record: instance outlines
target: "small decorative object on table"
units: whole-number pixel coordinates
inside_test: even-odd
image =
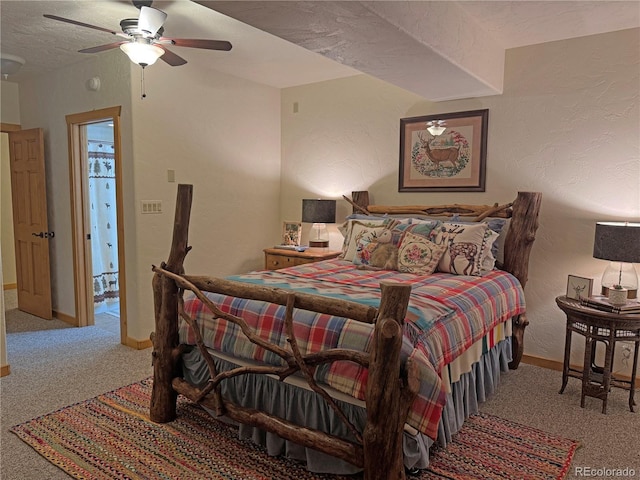
[[[582,277],[573,275],[568,275],[567,289],[566,296],[569,298],[578,300],[582,298],[587,298],[592,295],[593,279],[591,278]]]
[[[608,292],[608,298],[610,302],[614,305],[623,305],[627,303],[627,298],[628,290],[621,285],[617,284],[611,287]]]
[[[584,297],[580,299],[580,303],[585,306],[606,312],[609,312],[619,314],[640,314],[640,301],[636,300],[631,300],[625,299],[624,303],[620,304],[617,304],[611,301],[608,296],[598,295],[594,295],[589,297]]]
[[[291,245],[296,246],[300,245],[302,227],[300,222],[292,222],[284,221],[283,224],[283,238],[282,245]]]

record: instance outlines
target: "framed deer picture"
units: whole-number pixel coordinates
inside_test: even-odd
[[[583,298],[587,298],[592,295],[593,283],[593,279],[574,275],[568,275],[567,287],[566,296],[569,298],[579,300]]]
[[[422,191],[485,191],[485,181],[488,117],[488,109],[472,111],[457,112],[400,119],[400,143],[399,192]]]

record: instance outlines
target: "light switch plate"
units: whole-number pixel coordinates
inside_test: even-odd
[[[162,201],[158,200],[141,200],[141,214],[162,214]]]

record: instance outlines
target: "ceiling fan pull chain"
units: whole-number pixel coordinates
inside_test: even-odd
[[[141,99],[142,99],[146,98],[145,85],[144,80],[144,76],[145,68],[146,67],[142,66],[141,85]]]

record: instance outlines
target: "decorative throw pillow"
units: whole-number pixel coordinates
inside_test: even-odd
[[[398,270],[398,247],[391,242],[392,236],[392,229],[385,229],[377,234],[377,237],[372,239],[364,238],[360,240],[354,258],[353,263],[361,267],[371,267],[368,269],[389,270]]]
[[[447,248],[445,245],[437,245],[424,237],[410,232],[406,232],[398,249],[398,271],[406,273],[413,273],[423,275],[428,275],[434,272],[440,260]]]
[[[379,218],[374,218],[369,220],[361,220],[347,219],[343,224],[338,227],[338,229],[344,238],[342,249],[342,253],[340,258],[343,258],[348,248],[351,238],[352,228],[354,223],[358,223],[362,225],[371,227],[376,226],[385,225],[388,221],[387,219]]]
[[[510,218],[489,217],[483,220],[482,223],[487,224],[491,230],[499,234],[499,236],[492,246],[492,255],[498,260],[502,262],[504,251],[503,252],[504,242],[510,221]],[[478,225],[478,222],[473,222],[470,218],[461,217],[458,215],[454,215],[447,221],[454,223],[474,225]]]
[[[442,222],[437,220],[432,220],[428,221],[422,221],[418,223],[404,224],[399,224],[394,226],[392,232],[392,242],[396,245],[400,245],[404,236],[408,232],[422,236],[428,239],[435,228],[441,225]]]
[[[364,239],[359,242],[354,256],[353,263],[356,265],[370,265],[371,257],[373,252],[378,246],[377,242],[373,242],[366,239]]]
[[[443,224],[433,231],[431,238],[437,244],[446,246],[447,250],[438,264],[438,271],[462,275],[482,276],[494,268],[495,259],[491,251],[492,246],[498,236],[486,223],[480,223],[472,225],[463,223],[443,222]]]
[[[388,221],[384,220],[381,224],[358,221],[351,221],[351,225],[348,234],[349,235],[348,242],[345,237],[345,244],[342,259],[349,261],[353,261],[358,245],[361,240],[368,240],[370,241],[377,238],[378,234],[387,228]]]

